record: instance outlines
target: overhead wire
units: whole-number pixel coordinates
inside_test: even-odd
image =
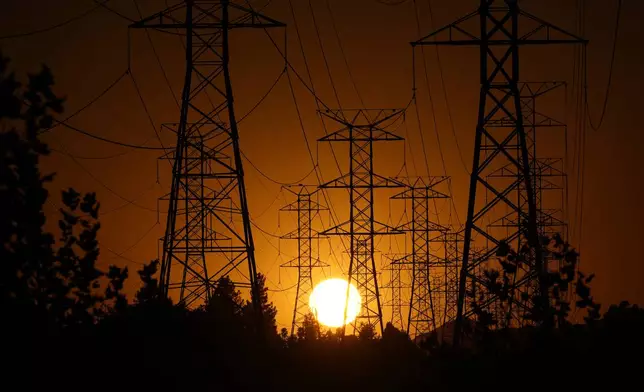
[[[138,207],[140,209],[157,213],[159,212],[155,209],[151,209],[147,207],[140,205],[133,200],[127,198],[123,196],[107,185],[102,181],[81,163],[77,159],[70,155],[68,155],[77,166],[78,166],[96,182],[115,196],[126,202],[131,205]],[[66,150],[63,145],[63,150],[66,151]]]
[[[280,185],[284,186],[301,184],[304,180],[310,176],[316,169],[316,167],[314,167],[305,175],[299,179],[292,182],[285,182],[277,180],[272,177],[268,175],[263,171],[249,159],[243,151],[240,152],[242,156],[261,176],[274,183]]]
[[[111,0],[104,0],[101,2],[94,0],[97,5],[83,12],[64,21],[48,27],[42,28],[27,32],[10,34],[4,36],[0,36],[0,40],[7,39],[21,38],[51,31],[56,29],[62,27],[79,20],[89,15],[105,4]]]
[[[584,98],[586,109],[586,115],[590,128],[594,131],[598,131],[601,127],[604,121],[607,110],[610,94],[613,76],[613,70],[615,61],[621,16],[622,0],[618,0],[614,26],[612,47],[607,83],[600,116],[597,125],[594,124],[589,110],[588,87],[588,72],[587,67],[584,71]],[[588,61],[584,57],[584,62]],[[586,56],[585,51],[583,56]]]
[[[64,121],[58,120],[54,118],[53,121],[71,130],[84,135],[91,138],[104,142],[125,147],[144,150],[149,150],[162,151],[167,149],[160,147],[146,146],[145,143],[141,145],[137,145],[116,140],[110,139],[100,136],[94,134],[90,132],[75,126],[73,126]]]
[[[406,3],[410,1],[411,0],[376,0],[377,3],[388,6],[398,6]]]
[[[429,75],[426,58],[423,45],[421,47],[422,61],[426,86],[431,110],[434,128],[434,132],[437,140],[437,144],[442,165],[444,175],[446,175],[447,171],[436,117],[436,112],[429,79]],[[428,178],[431,178],[430,167],[422,128],[422,124],[416,92],[415,90],[413,96],[414,106],[418,124],[418,128],[421,139],[421,144],[425,162],[426,170]],[[413,0],[417,30],[417,34],[421,36],[421,25],[419,15],[419,9],[416,0]],[[431,198],[435,211],[438,211],[437,203],[435,198]],[[440,217],[437,216],[437,222],[440,226]]]
[[[115,254],[116,257],[123,258],[125,253],[127,253],[133,249],[142,242],[153,229],[159,225],[159,222],[155,222],[152,226],[143,233],[139,238],[135,240],[135,242],[128,247],[122,251]],[[130,260],[131,262],[131,259],[127,259],[125,260]]]
[[[355,92],[361,104],[361,107],[366,107],[365,103],[362,96],[359,91],[354,77],[348,62],[348,58],[345,52],[336,23],[334,15],[330,4],[330,0],[326,0],[326,5],[331,21],[331,25],[336,37],[337,44],[340,50],[341,57],[343,58],[344,64],[348,74],[350,81]]]
[[[137,83],[133,72],[130,72],[130,77],[133,83],[133,85],[142,105],[145,112],[150,125],[154,131],[156,137],[164,150],[167,150],[155,125],[149,110]]]
[[[149,29],[144,29],[149,43],[151,47],[153,54],[160,69],[164,78],[165,82],[168,87],[170,91],[174,101],[177,107],[180,108],[179,101],[172,87],[164,67],[161,61],[151,37]],[[132,0],[132,1],[141,20],[143,16],[136,0]]]
[[[472,175],[464,159],[458,138],[456,133],[450,105],[444,76],[442,62],[440,56],[439,47],[435,45],[435,52],[438,71],[441,82],[441,88],[446,105],[449,125],[450,125],[450,129],[455,141],[456,146],[459,159],[465,171],[468,175]],[[452,186],[451,177],[448,181],[448,188],[450,196],[450,201],[451,205],[450,212],[450,224],[451,222],[451,214],[453,210],[458,226],[463,227],[456,205],[456,202]],[[426,0],[427,3],[430,27],[434,27],[435,26],[432,7],[431,0]],[[446,174],[445,164],[443,158],[443,166]],[[441,159],[442,157],[442,148],[441,150]]]
[[[53,148],[54,147],[49,147],[50,150],[57,152],[63,155],[77,159],[86,160],[107,160],[123,156],[131,152],[133,150],[128,150],[115,154],[104,156],[82,156],[75,154],[70,153],[61,149]]]
[[[89,100],[86,104],[82,106],[74,112],[61,121],[62,122],[68,121],[90,107],[92,105],[107,94],[111,90],[125,77],[129,74],[130,70],[127,69],[117,77],[113,82],[109,84],[107,88],[105,89],[95,97]],[[40,131],[40,134],[43,134],[61,125],[59,121],[50,127]]]
[[[266,92],[256,103],[256,104],[251,107],[248,112],[241,117],[237,122],[239,124],[252,114],[264,101],[271,93],[277,85],[282,78],[283,78],[287,71],[286,65],[282,71],[274,81]]]
[[[450,129],[454,138],[458,153],[459,157],[464,169],[468,175],[471,174],[466,162],[465,162],[457,135],[456,134],[452,113],[447,92],[443,69],[439,48],[438,46],[435,46],[435,52],[437,64],[438,71],[441,82],[441,87],[446,105],[447,109],[448,120],[450,125]],[[430,26],[434,26],[433,9],[431,4],[431,0],[426,0],[427,4],[429,13]]]
[[[138,21],[123,14],[110,7],[103,3],[102,2],[101,4],[99,0],[93,0],[97,5],[125,20],[131,23],[135,23],[138,22]],[[163,33],[173,35],[185,35],[182,33],[174,32],[174,33],[164,29],[153,28],[153,30]]]
[[[306,56],[293,5],[291,0],[289,0],[289,7],[292,15],[300,50],[302,54],[307,74],[312,87],[308,86],[303,79],[289,62],[287,56],[283,53],[270,35],[265,31],[274,46],[282,56],[293,73],[314,97],[319,112],[321,110],[320,105],[324,106],[326,109],[330,109],[317,95],[310,68]],[[313,166],[319,168],[315,172],[319,185],[324,183],[321,169],[316,163],[308,139],[297,100],[291,77],[289,72],[287,72],[287,78],[289,82],[289,86],[298,117],[302,134]],[[326,189],[322,188],[321,192],[329,209],[330,216],[334,225],[338,224],[339,220],[331,203],[327,194]],[[342,174],[340,165],[334,150],[330,149],[339,173]],[[324,121],[320,118],[325,135],[329,134]],[[348,249],[344,242],[342,236],[340,239],[345,249]]]
[[[315,12],[313,8],[311,0],[308,1],[309,9],[312,19],[314,28],[316,35],[319,48],[322,55],[325,66],[330,83],[337,103],[339,108],[343,107],[342,106],[339,97],[337,89],[332,76],[330,66],[328,60],[321,37],[320,31],[318,27],[317,20],[315,16]]]

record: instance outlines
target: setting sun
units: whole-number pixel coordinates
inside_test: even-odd
[[[309,306],[312,312],[320,323],[326,326],[335,328],[343,326],[343,321],[345,316],[344,311],[346,302],[347,286],[348,282],[343,279],[336,278],[323,281],[314,288],[309,300]],[[352,322],[358,315],[360,311],[361,299],[358,291],[352,283],[349,287],[349,298],[346,316],[346,324]]]

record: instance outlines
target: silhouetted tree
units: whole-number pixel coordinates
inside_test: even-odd
[[[142,304],[149,303],[153,301],[162,300],[159,285],[158,281],[155,277],[158,271],[159,264],[159,260],[154,260],[145,265],[137,272],[140,278],[142,285],[135,295],[135,299],[137,303]]]
[[[261,318],[263,332],[272,337],[277,337],[277,326],[276,321],[277,309],[272,302],[269,301],[268,293],[268,289],[266,286],[266,278],[263,274],[259,273],[257,275],[257,281],[259,296],[259,302],[261,309]],[[258,317],[254,309],[252,301],[247,301],[244,306],[243,311],[246,316],[246,321],[248,325],[252,325],[257,322]]]
[[[376,338],[376,334],[374,326],[368,323],[363,323],[359,325],[358,334],[358,338],[361,340],[366,341],[373,340]]]
[[[38,139],[39,133],[50,128],[53,123],[52,113],[62,113],[64,101],[52,92],[54,81],[51,71],[44,65],[40,73],[28,75],[29,83],[24,87],[8,69],[9,60],[0,54],[0,119],[3,129],[0,133],[0,154],[3,163],[0,167],[0,204],[2,208],[0,219],[0,239],[3,245],[0,249],[0,294],[3,304],[29,312],[36,317],[48,319],[42,324],[52,326],[93,325],[99,317],[115,308],[124,309],[125,299],[122,293],[123,283],[127,276],[127,270],[111,266],[107,274],[97,269],[96,264],[99,253],[97,235],[100,225],[98,221],[99,204],[94,193],[82,195],[72,189],[62,192],[63,207],[59,209],[62,216],[58,225],[61,232],[57,245],[53,235],[44,231],[45,218],[44,205],[49,195],[44,186],[54,178],[52,174],[42,176],[39,167],[39,157],[50,154],[47,146]],[[100,279],[105,276],[109,279],[105,294],[99,293]]]
[[[307,313],[304,317],[302,324],[297,330],[297,336],[298,340],[307,340],[309,341],[318,340],[320,336],[320,328],[319,324],[312,313]]]

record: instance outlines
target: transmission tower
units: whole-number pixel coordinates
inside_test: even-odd
[[[447,231],[441,234],[439,238],[443,245],[444,256],[443,259],[443,276],[445,284],[442,288],[439,285],[439,297],[444,298],[443,315],[440,324],[445,325],[449,322],[454,321],[456,317],[457,311],[459,271],[459,267],[463,245],[463,236],[462,232]]]
[[[357,110],[329,110],[320,112],[324,117],[342,125],[342,128],[323,137],[318,141],[349,143],[349,168],[347,173],[336,179],[323,184],[320,188],[344,188],[349,190],[350,206],[350,216],[348,221],[326,230],[321,234],[349,236],[350,242],[349,248],[350,262],[348,274],[349,283],[355,283],[362,300],[360,313],[353,323],[354,334],[362,323],[366,323],[383,332],[382,313],[377,273],[374,256],[374,237],[377,235],[402,233],[387,225],[376,221],[374,217],[374,189],[379,188],[395,188],[404,186],[401,182],[374,173],[373,158],[373,142],[387,142],[404,140],[400,137],[385,129],[404,117],[404,110],[390,109],[359,109]]]
[[[390,278],[388,283],[383,285],[383,289],[387,289],[390,291],[391,295],[389,302],[383,305],[391,308],[391,317],[390,321],[392,325],[402,331],[405,328],[403,312],[404,304],[404,298],[403,291],[410,288],[407,283],[407,279],[403,279],[404,274],[410,272],[407,264],[398,262],[399,257],[391,255],[384,255],[388,262],[383,271],[389,273]]]
[[[409,265],[412,271],[411,291],[407,324],[407,332],[410,337],[418,337],[433,331],[437,325],[435,302],[433,296],[434,284],[439,283],[434,278],[440,278],[440,270],[443,266],[443,260],[432,254],[430,247],[432,240],[432,233],[441,233],[448,230],[444,227],[430,220],[430,199],[447,198],[449,197],[445,194],[438,191],[434,188],[448,179],[447,177],[437,177],[426,180],[418,177],[407,189],[392,197],[392,199],[410,200],[412,213],[411,220],[397,227],[399,231],[411,233],[412,241],[412,248],[411,253],[394,262]]]
[[[308,301],[313,288],[313,269],[329,266],[313,256],[313,240],[320,238],[319,232],[313,229],[313,220],[318,217],[321,211],[328,210],[312,198],[320,189],[310,190],[308,186],[302,185],[296,192],[288,188],[284,188],[297,197],[296,201],[282,208],[281,211],[290,211],[298,213],[297,228],[293,231],[282,236],[283,239],[297,240],[298,246],[298,256],[280,266],[284,268],[296,268],[298,273],[298,280],[292,320],[291,335],[295,333],[299,327],[303,326],[304,317],[310,313]]]
[[[485,287],[485,281],[475,274],[475,269],[497,253],[498,246],[504,241],[510,243],[517,241],[530,247],[532,252],[510,294],[510,301],[514,302],[520,291],[516,287],[536,287],[542,302],[548,299],[546,276],[539,237],[538,225],[539,215],[536,199],[536,192],[532,178],[533,171],[529,153],[519,82],[520,78],[519,47],[537,45],[586,43],[582,39],[520,9],[517,0],[481,0],[479,8],[466,16],[412,43],[412,46],[428,45],[478,46],[480,50],[480,98],[473,164],[471,174],[467,218],[464,235],[463,262],[461,268],[454,343],[458,345],[463,321],[467,281],[489,292],[489,287]],[[496,220],[499,210],[508,211],[513,215],[512,220],[520,225],[509,234],[504,230],[488,230],[485,224]],[[515,176],[506,179],[504,185],[490,184],[487,180],[487,174],[509,164]],[[474,256],[471,251],[474,234],[486,245],[484,253]],[[505,125],[493,127],[489,124],[505,116],[509,120]],[[482,308],[493,307],[495,299],[481,305]],[[484,198],[477,190],[486,192]]]
[[[533,188],[535,192],[535,200],[538,212],[537,223],[539,235],[548,237],[557,234],[566,240],[567,236],[567,227],[564,210],[566,193],[566,177],[564,161],[561,157],[544,157],[541,151],[537,147],[537,141],[540,133],[547,129],[554,130],[559,133],[559,137],[554,139],[558,142],[553,144],[553,139],[549,138],[549,146],[556,144],[564,146],[566,135],[565,124],[537,110],[537,101],[565,86],[565,82],[531,82],[529,83],[519,83],[519,90],[528,148],[528,153],[531,164]],[[513,221],[513,216],[506,214],[490,224],[488,228],[505,228],[515,232],[520,226],[520,222]],[[515,177],[514,168],[509,164],[488,175],[488,182],[492,183],[496,181]],[[561,267],[555,262],[553,256],[549,256],[544,259],[544,268],[555,270]],[[520,313],[524,312],[529,306],[529,295],[522,300],[522,306],[516,310]],[[509,120],[507,116],[491,123],[489,127],[501,126]],[[518,289],[528,294],[534,291],[535,287],[527,285]],[[521,244],[517,242],[517,249]],[[521,321],[526,320],[522,316]]]
[[[172,163],[172,182],[170,191],[166,198],[169,202],[161,268],[160,286],[165,296],[177,291],[179,303],[192,307],[208,302],[213,288],[221,277],[229,276],[238,287],[247,287],[257,294],[255,255],[244,181],[244,177],[229,69],[229,32],[234,29],[279,27],[283,24],[229,1],[186,0],[132,24],[132,28],[167,30],[175,35],[179,32],[185,39],[185,58],[186,66],[179,122],[165,127],[176,134],[176,146],[163,156]],[[258,295],[252,295],[254,306],[258,306]]]

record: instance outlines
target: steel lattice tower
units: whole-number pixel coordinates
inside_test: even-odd
[[[528,148],[528,153],[531,164],[533,188],[535,192],[535,201],[538,213],[537,225],[539,234],[544,237],[558,234],[567,239],[567,225],[565,221],[564,200],[566,193],[566,176],[563,158],[544,157],[537,147],[538,134],[547,129],[554,129],[561,131],[566,128],[565,124],[537,110],[537,101],[551,93],[565,86],[565,82],[539,82],[519,83],[519,90]],[[514,231],[520,227],[520,223],[513,220],[511,215],[505,215],[490,224],[488,228],[505,228]],[[492,183],[497,180],[516,177],[511,165],[507,165],[488,175],[488,182]],[[555,271],[560,266],[551,259],[544,259],[544,268]],[[501,126],[508,121],[507,117],[491,123],[490,126]],[[529,304],[528,300],[522,300],[523,305],[516,310],[520,313],[527,309]],[[535,287],[527,286],[520,288],[522,292],[530,293]],[[566,132],[560,132],[560,140],[565,140]],[[516,243],[517,248],[522,244]]]
[[[408,264],[397,262],[401,258],[390,255],[384,257],[390,261],[382,271],[389,272],[390,276],[390,280],[387,284],[383,285],[383,289],[388,289],[391,293],[391,300],[383,306],[391,307],[391,317],[390,321],[392,325],[400,330],[405,330],[405,327],[403,313],[404,301],[403,290],[410,288],[403,279],[404,272],[409,272]]]
[[[302,185],[297,192],[287,188],[286,189],[297,197],[296,201],[282,208],[281,211],[288,211],[297,212],[297,228],[293,231],[282,236],[283,239],[292,239],[298,241],[298,256],[280,266],[286,268],[296,268],[298,273],[298,280],[292,320],[291,335],[293,335],[302,324],[306,315],[310,313],[308,300],[313,288],[313,269],[329,266],[313,256],[313,241],[320,237],[319,232],[313,229],[313,220],[319,216],[320,211],[328,210],[312,198],[320,189],[309,190],[309,187]]]
[[[409,265],[412,271],[411,289],[408,315],[407,320],[407,332],[410,337],[416,337],[433,331],[436,327],[436,303],[433,298],[433,289],[436,282],[433,278],[439,278],[440,274],[439,269],[443,268],[443,261],[431,252],[430,246],[432,241],[432,234],[448,231],[444,227],[430,220],[430,199],[443,198],[448,198],[448,196],[436,190],[435,186],[446,181],[448,177],[438,177],[425,180],[418,178],[405,190],[391,198],[395,199],[410,200],[412,213],[411,220],[397,227],[398,230],[411,233],[412,241],[412,252],[395,262]]]
[[[230,276],[236,285],[249,288],[256,294],[256,269],[254,248],[247,202],[238,131],[234,108],[233,93],[229,71],[229,34],[232,29],[277,27],[283,24],[229,1],[186,0],[132,24],[132,28],[163,30],[185,37],[185,58],[186,66],[179,123],[167,127],[176,134],[176,148],[163,156],[172,162],[172,184],[167,198],[169,202],[161,268],[160,286],[164,296],[178,290],[178,302],[190,307],[207,303],[214,285],[221,277]],[[258,295],[253,295],[254,306],[258,306]]]
[[[520,9],[517,0],[481,0],[479,9],[411,44],[415,46],[428,45],[477,46],[480,50],[480,95],[473,164],[471,175],[467,217],[464,235],[463,260],[459,282],[459,293],[455,331],[455,344],[459,343],[468,280],[485,291],[484,282],[474,271],[496,253],[499,245],[503,240],[512,243],[519,241],[522,245],[529,245],[532,253],[514,287],[537,287],[542,302],[548,298],[545,271],[538,231],[538,212],[527,139],[519,87],[520,76],[519,47],[537,45],[585,43],[584,40]],[[509,235],[503,230],[489,231],[486,224],[497,219],[499,209],[513,214],[512,220],[520,226]],[[501,186],[490,184],[486,175],[510,163],[515,175]],[[485,251],[475,256],[471,253],[475,233],[486,245]],[[490,127],[492,122],[505,116],[509,121],[501,127]],[[477,196],[478,190],[485,191],[492,197]],[[521,290],[512,290],[510,296],[512,301]],[[494,307],[493,299],[481,307]]]
[[[361,323],[366,323],[383,332],[382,313],[377,273],[374,256],[374,236],[385,234],[400,234],[400,232],[385,224],[376,221],[374,217],[374,189],[379,188],[395,188],[405,186],[399,181],[376,174],[373,165],[373,142],[381,142],[400,141],[404,139],[385,129],[403,117],[405,110],[385,109],[360,109],[356,110],[328,110],[320,113],[325,117],[343,126],[340,130],[332,132],[318,141],[349,143],[349,171],[337,179],[322,184],[320,188],[344,188],[349,190],[350,206],[350,215],[349,220],[323,232],[324,235],[344,235],[349,237],[350,241],[349,249],[350,261],[348,276],[349,283],[354,283],[360,293],[362,301],[360,314],[353,323],[353,332],[356,332]]]
[[[459,271],[459,265],[462,257],[461,255],[463,244],[463,236],[462,232],[450,232],[442,232],[438,240],[442,242],[444,254],[443,261],[443,274],[445,285],[441,288],[444,292],[440,294],[444,298],[443,315],[441,323],[443,325],[455,320],[457,312]]]

